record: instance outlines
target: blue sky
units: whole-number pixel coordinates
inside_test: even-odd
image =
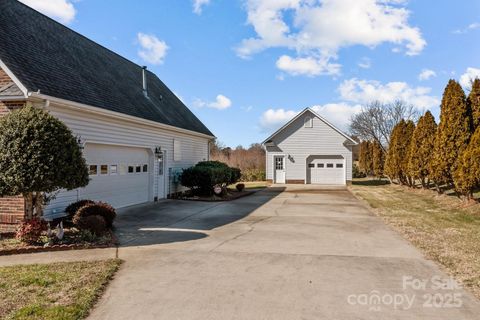
[[[282,124],[306,107],[312,107],[344,131],[348,130],[348,120],[363,104],[376,99],[387,102],[400,98],[422,110],[430,110],[438,117],[441,94],[449,78],[458,79],[468,91],[469,79],[480,75],[480,0],[449,1],[417,0],[155,0],[129,1],[107,0],[21,0],[29,5],[95,41],[156,73],[213,132],[224,143],[229,146],[246,145],[261,141]]]

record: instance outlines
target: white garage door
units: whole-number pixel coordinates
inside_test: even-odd
[[[317,158],[309,161],[307,165],[308,174],[310,178],[309,182],[312,184],[337,185],[345,185],[345,166],[344,159],[339,159],[331,158],[329,159]]]
[[[88,186],[79,190],[79,199],[89,199],[107,202],[117,208],[147,202],[149,199],[149,177],[150,169],[149,155],[147,149],[139,148],[94,144],[87,144],[84,150],[84,153],[90,173],[90,182]]]

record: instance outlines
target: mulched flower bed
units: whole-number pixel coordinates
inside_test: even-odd
[[[16,239],[14,235],[10,234],[6,234],[0,235],[0,256],[17,254],[41,252],[73,250],[101,248],[113,247],[118,243],[117,239],[112,231],[107,231],[104,235],[99,237],[79,231],[75,228],[66,228],[64,236],[62,240],[58,240],[49,244],[46,235],[43,243],[33,244],[28,244]]]
[[[182,194],[175,198],[175,199],[180,200],[199,201],[210,202],[229,201],[233,200],[250,195],[256,192],[258,190],[238,191],[229,189],[227,193],[227,195],[223,196],[223,197],[215,195],[209,196],[192,196],[187,193]]]

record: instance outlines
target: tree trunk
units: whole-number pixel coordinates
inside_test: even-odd
[[[30,220],[33,218],[34,210],[33,198],[34,199],[33,193],[26,193],[28,194],[24,194],[25,206],[25,213],[24,217],[26,220]]]
[[[36,192],[35,195],[35,200],[34,204],[35,208],[35,217],[37,218],[41,218],[43,215],[43,204],[44,200],[43,195],[41,192]]]

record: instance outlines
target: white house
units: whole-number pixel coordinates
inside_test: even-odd
[[[263,144],[266,150],[266,174],[267,180],[277,183],[315,184],[332,185],[344,185],[350,182],[352,178],[352,147],[358,143],[330,123],[310,108],[306,108],[265,140]]]
[[[176,191],[175,176],[179,170],[209,158],[209,143],[215,137],[206,127],[155,74],[58,23],[15,0],[1,0],[0,5],[0,116],[29,104],[45,109],[65,123],[79,139],[89,168],[91,181],[86,188],[60,193],[46,210],[46,215],[51,217],[63,214],[63,209],[70,203],[80,199],[90,199],[108,202],[117,208],[166,198],[169,194]],[[14,208],[13,200],[2,198],[0,202],[0,222],[14,222],[15,218],[21,216],[22,200],[17,197]]]

